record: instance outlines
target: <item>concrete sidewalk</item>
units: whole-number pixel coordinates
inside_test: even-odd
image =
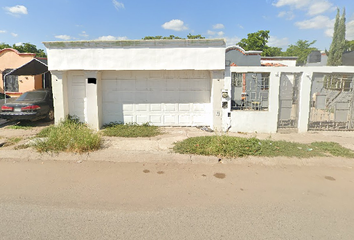
[[[323,165],[349,167],[354,167],[354,163],[353,159],[332,157],[304,159],[279,157],[274,158],[256,157],[250,157],[234,159],[220,159],[214,156],[202,156],[172,153],[172,149],[175,142],[183,140],[190,137],[201,136],[212,136],[219,133],[211,132],[206,132],[194,127],[167,127],[163,128],[163,134],[155,137],[147,138],[127,138],[103,137],[103,149],[98,151],[85,154],[62,153],[56,154],[51,154],[45,153],[41,154],[30,148],[16,150],[9,147],[0,149],[0,159],[14,161],[24,161],[37,160],[41,161],[50,160],[54,160],[75,161],[79,163],[86,161],[134,162],[149,163],[147,162],[182,163],[199,163],[216,164],[220,162],[225,163],[253,164],[272,165],[296,165],[300,166],[307,165]],[[308,143],[316,141],[331,141],[340,143],[344,147],[354,150],[354,132],[311,132],[301,134],[297,133],[279,134],[259,134],[255,133],[251,134],[237,133],[222,133],[230,136],[249,137],[256,137],[260,139],[264,139],[283,140],[304,143]],[[27,137],[31,136],[29,130],[24,130],[23,134],[28,134]],[[19,130],[12,130],[12,134],[17,134]],[[5,129],[8,131],[12,129]]]

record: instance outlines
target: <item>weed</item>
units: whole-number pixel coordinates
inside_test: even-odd
[[[183,141],[175,143],[173,150],[178,153],[198,154],[199,155],[211,155],[221,157],[227,157],[232,158],[248,156],[259,156],[272,157],[281,156],[305,158],[319,156],[328,156],[328,154],[335,156],[350,157],[354,157],[354,152],[339,145],[339,144],[331,142],[324,142],[308,144],[302,144],[293,142],[265,140],[260,140],[256,138],[245,138],[225,136],[204,136],[202,137],[197,137],[189,138]]]
[[[4,143],[3,147],[6,147],[14,145],[21,141],[23,139],[20,137],[10,137],[12,138],[7,138],[5,144]]]
[[[41,140],[37,141],[34,145],[37,151],[42,152],[58,152],[62,151],[80,153],[92,151],[99,149],[101,144],[101,138],[100,134],[94,132],[84,124],[78,121],[77,119],[68,117],[67,119],[56,126],[53,125],[43,129],[42,131],[37,134],[37,137],[46,138],[45,140]]]
[[[129,123],[125,124],[117,122],[113,122],[103,126],[103,131],[102,131],[105,136],[124,137],[129,137],[133,138],[140,137],[152,137],[161,134],[160,130],[157,126],[153,126],[148,123],[142,124],[140,125],[136,123]]]

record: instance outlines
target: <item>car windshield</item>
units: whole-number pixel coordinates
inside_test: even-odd
[[[27,92],[23,94],[15,101],[36,101],[43,100],[45,98],[46,94],[46,92]]]

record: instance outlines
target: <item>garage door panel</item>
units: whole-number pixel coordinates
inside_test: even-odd
[[[149,122],[150,122],[154,125],[162,125],[163,121],[162,123],[162,116],[160,115],[150,115],[150,117]]]
[[[134,121],[134,116],[132,115],[125,115],[124,113],[123,119],[124,119],[123,123],[133,123],[137,121]]]
[[[143,111],[148,112],[149,110],[149,104],[136,104],[136,111],[138,111],[142,112]]]
[[[164,118],[164,123],[168,125],[178,125],[178,116],[176,115],[165,115]]]
[[[163,107],[162,109],[162,104],[149,104],[150,106],[150,111],[153,112],[157,112],[162,111]]]
[[[178,72],[180,71],[156,71],[136,72],[132,71],[129,73],[116,73],[116,78],[111,74],[102,74],[103,81],[102,85],[103,97],[103,122],[112,121],[119,118],[119,121],[143,123],[149,122],[154,125],[161,126],[178,126],[209,125],[209,121],[211,112],[210,93],[210,78],[209,74],[202,73],[201,75],[207,75],[207,79],[203,79],[192,71]],[[109,76],[111,80],[105,80],[105,76]],[[184,79],[179,78],[184,76]]]
[[[164,111],[169,112],[176,112],[178,109],[178,104],[165,104],[163,105],[164,107]]]
[[[136,119],[138,120],[136,122],[139,124],[143,124],[149,122],[149,115],[138,115]]]
[[[134,104],[123,104],[123,111],[126,112],[133,112],[134,110]]]
[[[180,112],[190,112],[191,110],[191,104],[178,104],[178,108]]]

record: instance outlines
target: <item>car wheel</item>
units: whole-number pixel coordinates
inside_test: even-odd
[[[53,121],[54,119],[54,110],[52,109],[50,109],[46,116],[45,120],[48,121]]]

